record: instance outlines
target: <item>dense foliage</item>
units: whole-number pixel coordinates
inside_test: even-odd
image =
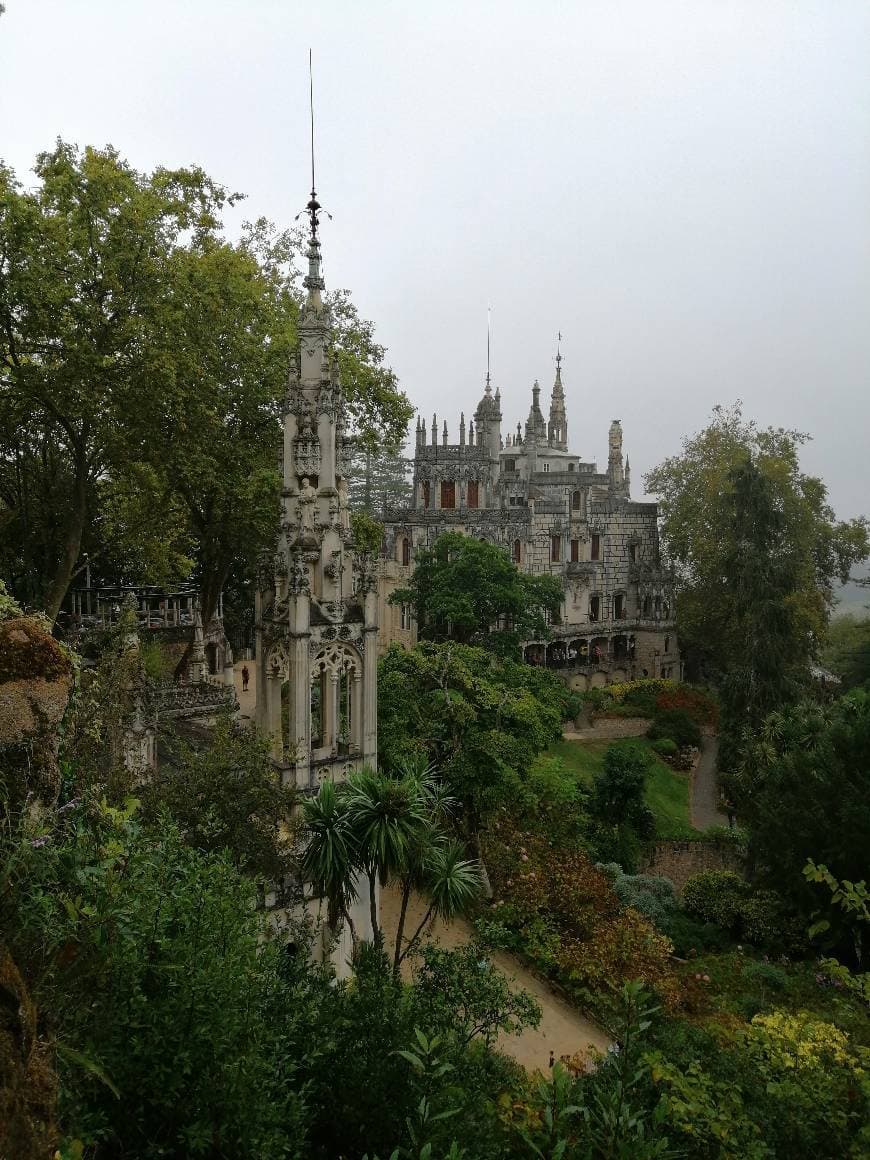
[[[432,548],[418,550],[415,555],[414,570],[407,587],[396,590],[391,597],[391,602],[412,605],[421,639],[440,641],[450,639],[468,645],[481,645],[507,656],[518,656],[519,641],[548,635],[547,616],[556,617],[564,598],[559,578],[546,574],[538,575],[520,571],[501,547],[457,532],[448,532],[439,536]]]
[[[812,657],[824,635],[835,579],[847,580],[851,567],[868,556],[866,520],[837,521],[828,503],[823,481],[801,472],[798,453],[807,436],[783,429],[761,429],[743,417],[739,404],[729,409],[717,408],[709,427],[684,442],[682,453],[663,462],[644,479],[648,491],[658,496],[662,513],[662,546],[677,572],[677,611],[681,645],[694,672],[705,669],[718,676],[761,661],[746,630],[766,631],[761,608],[749,605],[748,598],[758,599],[766,612],[776,620],[777,654],[785,666],[784,681]]]
[[[488,651],[452,642],[425,642],[410,651],[393,645],[381,660],[379,670],[379,757],[387,772],[397,771],[410,753],[435,766],[463,810],[469,833],[474,835],[482,819],[513,792],[536,754],[561,735],[562,721],[576,712],[577,698],[552,674],[545,670],[498,658]]]
[[[195,570],[206,621],[223,586],[243,584],[260,550],[273,544],[278,522],[278,421],[299,305],[293,262],[300,244],[296,233],[278,233],[264,220],[245,225],[239,240],[230,244],[223,232],[222,213],[239,200],[196,167],[139,174],[111,148],[80,150],[61,142],[36,159],[37,188],[25,191],[8,168],[0,168],[0,506],[4,528],[0,565],[20,598],[56,617],[70,582],[90,563],[93,581],[168,583]],[[353,423],[362,436],[396,448],[411,413],[368,323],[360,319],[346,291],[331,294],[343,383]]]

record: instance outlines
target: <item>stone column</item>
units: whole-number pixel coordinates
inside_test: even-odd
[[[337,726],[336,717],[337,709],[338,675],[326,671],[321,687],[322,693],[322,739],[324,747],[330,749],[335,747],[337,743]]]
[[[350,737],[351,749],[355,751],[361,751],[363,747],[363,733],[362,729],[363,713],[362,686],[362,675],[359,669],[354,669],[351,678],[350,701]]]
[[[266,726],[269,738],[271,756],[278,761],[283,760],[283,741],[281,723],[281,700],[283,676],[278,666],[271,666],[267,672],[265,687],[265,710]]]

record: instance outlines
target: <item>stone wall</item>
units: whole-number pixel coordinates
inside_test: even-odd
[[[743,874],[744,856],[734,846],[699,839],[656,842],[645,860],[640,861],[639,873],[668,877],[673,882],[678,895],[681,895],[686,883],[692,876],[707,870],[727,870]]]

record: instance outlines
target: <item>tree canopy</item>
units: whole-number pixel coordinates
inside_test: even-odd
[[[564,596],[559,579],[550,575],[533,575],[519,571],[504,550],[496,545],[455,532],[447,532],[439,537],[432,548],[416,551],[414,571],[407,588],[396,590],[391,597],[391,602],[413,605],[420,638],[434,640],[452,639],[464,644],[481,645],[515,653],[520,640],[547,635],[547,614],[557,616]]]
[[[744,417],[739,403],[729,409],[716,408],[710,425],[684,442],[682,453],[664,461],[644,478],[647,491],[660,496],[662,549],[675,567],[677,578],[677,615],[681,643],[692,667],[718,675],[740,663],[746,650],[745,617],[735,618],[735,608],[752,567],[754,596],[767,581],[775,582],[776,598],[807,661],[817,651],[831,609],[833,580],[846,580],[853,565],[868,556],[868,525],[864,518],[838,522],[828,502],[824,482],[801,471],[798,455],[808,436],[781,428],[762,429]],[[764,528],[752,527],[753,503],[759,513],[762,500],[766,510]],[[748,475],[738,473],[750,460],[753,465],[752,495]],[[748,557],[750,553],[763,554],[754,566]],[[741,567],[739,580],[732,569],[736,561]]]
[[[526,775],[533,757],[561,735],[563,720],[577,712],[578,698],[549,671],[499,658],[485,650],[451,642],[424,642],[410,650],[393,645],[381,660],[379,670],[379,760],[387,771],[398,770],[413,753],[435,766],[466,812],[466,820],[473,834],[480,820]]]
[[[113,149],[79,149],[62,142],[36,159],[37,187],[26,191],[7,167],[0,168],[0,509],[4,533],[0,564],[20,598],[55,618],[72,579],[90,562],[94,579],[166,583],[195,571],[206,619],[232,571],[250,567],[258,551],[274,542],[279,512],[278,424],[289,350],[295,344],[299,296],[294,263],[300,239],[261,220],[245,226],[235,243],[225,237],[222,214],[240,199],[195,167],[139,173]],[[363,436],[397,447],[411,413],[368,323],[360,318],[346,290],[329,295],[336,319],[336,339],[351,422]]]

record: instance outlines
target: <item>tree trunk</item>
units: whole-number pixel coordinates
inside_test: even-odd
[[[401,950],[404,928],[411,890],[411,879],[406,879],[403,884],[401,906],[397,929],[394,955],[393,970],[394,980],[399,981],[400,966],[402,959]]]
[[[87,512],[87,469],[86,456],[79,452],[76,456],[75,476],[70,503],[69,517],[67,521],[63,545],[55,571],[44,600],[45,612],[51,624],[55,622],[70,585],[80,553]]]
[[[369,873],[369,887],[370,915],[371,919],[374,945],[379,948],[383,946],[383,935],[378,922],[377,909],[377,873],[372,869]]]

